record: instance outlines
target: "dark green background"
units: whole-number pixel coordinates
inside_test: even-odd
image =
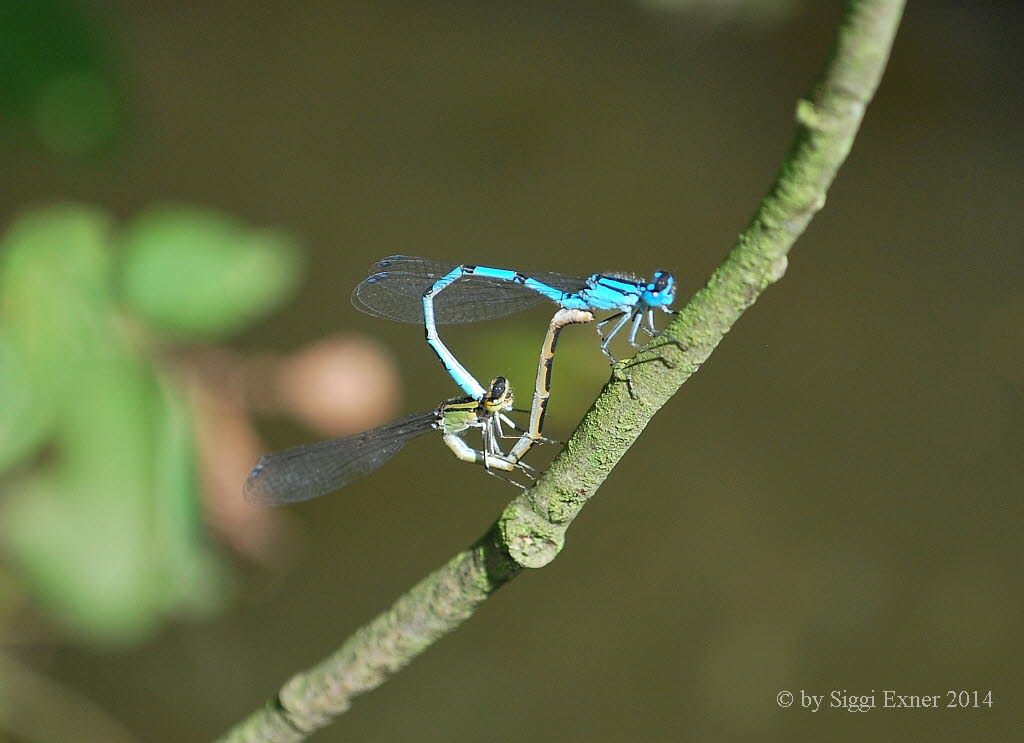
[[[1022,19],[1017,3],[912,2],[881,88],[826,206],[791,253],[789,271],[736,326],[710,360],[658,416],[576,523],[558,561],[501,589],[469,623],[313,739],[321,741],[790,740],[1006,740],[1021,722],[1021,458],[1024,375]],[[792,137],[795,100],[810,86],[831,45],[840,3],[797,3],[777,17],[721,10],[664,14],[627,2],[106,3],[86,13],[106,45],[128,111],[117,143],[103,156],[68,161],[6,129],[0,139],[4,223],[28,206],[71,198],[88,201],[127,218],[157,200],[185,200],[293,231],[310,247],[308,280],[294,303],[237,342],[239,348],[286,351],[337,330],[365,333],[393,348],[406,390],[402,410],[428,409],[455,392],[414,328],[368,318],[352,309],[347,296],[372,261],[392,253],[586,274],[594,270],[675,271],[684,299],[701,285],[753,213]],[[109,655],[64,647],[29,648],[27,657],[53,677],[85,693],[148,742],[210,739],[266,699],[290,673],[308,666],[489,525],[513,491],[448,457],[436,441],[420,441],[390,466],[342,494],[292,509],[306,547],[301,562],[281,581],[250,571],[241,601],[216,622],[170,626],[153,644]],[[547,314],[540,310],[491,325],[452,329],[445,336],[480,376],[515,371],[524,388]],[[864,714],[777,708],[778,691],[816,693],[994,691],[991,710],[877,710]],[[565,438],[604,380],[605,366],[589,329],[567,331],[548,433]],[[276,446],[297,443],[302,432],[265,430]]]

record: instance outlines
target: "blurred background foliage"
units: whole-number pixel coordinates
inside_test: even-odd
[[[90,9],[67,0],[39,0],[33,3],[5,0],[0,5],[0,109],[21,136],[35,138],[36,142],[57,155],[79,157],[98,155],[113,147],[124,128],[125,110],[121,100],[123,93],[116,70],[117,50],[110,45],[112,40]]]
[[[832,42],[841,4],[782,0],[665,0],[481,3],[146,3],[0,0],[0,638],[0,733],[16,741],[206,740],[239,718],[489,524],[510,493],[425,441],[343,495],[272,513],[241,502],[240,483],[261,451],[366,428],[457,394],[414,328],[360,316],[347,297],[372,262],[392,252],[565,272],[671,269],[683,278],[681,302],[703,282],[751,214],[792,135],[795,99],[810,85]],[[884,85],[826,207],[794,251],[788,275],[740,322],[703,370],[657,418],[578,523],[559,562],[500,591],[473,622],[357,706],[317,740],[674,740],[679,738],[1008,739],[1019,718],[1020,537],[1024,298],[1020,3],[911,2]],[[993,709],[808,715],[774,706],[784,689],[942,693],[946,688],[994,689]],[[546,312],[444,334],[478,377],[507,374],[524,396],[530,388]],[[608,376],[590,330],[563,334],[547,433],[564,439]]]
[[[146,639],[167,614],[212,611],[227,597],[225,577],[200,532],[196,447],[184,394],[159,359],[162,343],[219,339],[277,306],[294,288],[297,276],[295,250],[289,238],[272,232],[252,230],[208,210],[183,207],[156,207],[121,229],[102,211],[79,204],[36,209],[15,220],[0,243],[0,346],[3,362],[0,378],[0,471],[12,472],[0,508],[0,533],[9,557],[34,597],[53,619],[86,641],[118,644]]]

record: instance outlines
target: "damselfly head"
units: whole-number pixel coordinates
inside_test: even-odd
[[[676,283],[672,274],[664,271],[658,271],[653,274],[652,281],[648,283],[642,296],[642,301],[650,307],[666,307],[674,302],[676,290]]]
[[[507,379],[499,376],[493,379],[491,382],[489,391],[481,403],[488,412],[495,412],[508,410],[512,408],[514,401],[513,391]]]

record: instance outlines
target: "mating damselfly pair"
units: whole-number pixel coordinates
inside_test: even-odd
[[[549,399],[554,354],[559,334],[566,325],[592,322],[594,310],[614,313],[596,324],[603,353],[614,366],[618,363],[609,350],[610,340],[629,324],[628,343],[638,349],[637,335],[641,329],[650,337],[667,336],[654,325],[654,310],[670,313],[677,289],[673,275],[658,270],[649,281],[612,274],[594,274],[586,278],[554,273],[532,273],[470,265],[456,265],[407,256],[393,256],[377,262],[352,294],[353,305],[364,312],[403,322],[424,324],[427,342],[466,397],[445,401],[435,410],[408,416],[360,434],[304,445],[262,457],[249,476],[244,490],[250,499],[279,505],[306,500],[338,489],[381,466],[411,440],[434,429],[442,432],[442,438],[458,459],[479,463],[491,474],[520,471],[533,480],[533,469],[521,461],[531,447],[542,440],[543,419]],[[496,319],[537,305],[547,299],[560,306],[550,321],[541,350],[528,427],[520,430],[508,415],[513,405],[513,395],[505,377],[496,377],[485,389],[442,342],[436,326]],[[481,430],[483,450],[474,449],[461,436],[471,429]],[[508,437],[517,441],[507,454],[499,442]],[[518,436],[505,434],[503,425],[520,432]]]

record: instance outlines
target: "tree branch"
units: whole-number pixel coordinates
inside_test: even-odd
[[[629,362],[638,399],[631,399],[623,383],[609,382],[564,448],[535,487],[514,499],[484,536],[406,593],[387,611],[356,632],[343,646],[316,666],[293,677],[270,702],[226,734],[222,741],[236,743],[300,741],[346,710],[354,696],[373,689],[448,632],[463,623],[489,595],[524,569],[546,566],[561,550],[568,526],[647,425],[652,416],[702,364],[741,315],[769,285],[783,277],[790,248],[825,201],[825,194],[851,147],[866,108],[880,81],[903,9],[904,0],[849,0],[832,54],[812,92],[797,104],[797,134],[772,187],[723,263],[666,330],[681,346],[660,339],[654,344],[673,366],[669,369],[647,350]]]

